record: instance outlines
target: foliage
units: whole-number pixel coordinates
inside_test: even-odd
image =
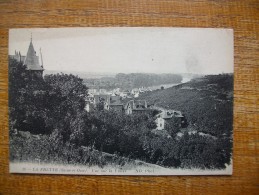
[[[189,168],[193,167],[202,168],[224,168],[226,164],[230,163],[232,143],[233,100],[231,94],[233,91],[233,75],[208,75],[208,76],[194,80],[179,87],[175,87],[164,90],[158,90],[154,92],[149,92],[142,94],[139,99],[144,99],[151,103],[156,103],[156,106],[160,106],[164,108],[178,110],[183,112],[189,125],[185,129],[186,132],[195,130],[197,132],[194,135],[186,133],[175,142],[169,139],[162,144],[158,144],[161,142],[161,138],[154,138],[148,141],[150,145],[148,146],[149,153],[162,153],[162,160],[155,162],[165,166],[180,166],[184,168]],[[174,138],[181,129],[177,125],[174,120],[170,120],[165,128],[169,130],[173,138]],[[166,148],[172,148],[172,150],[168,153]]]
[[[230,162],[230,152],[231,154],[230,148],[232,147],[226,146],[227,142],[226,141],[228,140],[214,139],[209,137],[197,135],[198,134],[192,135],[190,135],[187,133],[179,140],[178,145],[180,150],[179,151],[179,158],[181,162],[181,167],[188,168],[193,168],[191,167],[206,169],[204,168],[215,169],[220,169],[225,168],[225,164],[229,164]]]
[[[68,144],[62,145],[62,147],[57,147],[53,149],[54,144],[52,138],[45,135],[35,136],[27,132],[26,135],[28,136],[24,136],[25,132],[24,133],[18,132],[18,134],[14,135],[10,138],[10,161],[15,162],[28,162],[43,163],[66,164],[81,165],[98,166],[102,167],[106,165],[114,165],[119,166],[130,165],[134,165],[134,161],[127,158],[124,158],[117,155],[111,155],[101,152],[90,147],[78,147]]]
[[[9,66],[10,66],[9,89],[10,99],[9,103],[10,115],[10,122],[12,128],[21,131],[28,131],[34,134],[49,134],[58,129],[62,135],[64,143],[69,140],[76,144],[79,144],[82,134],[82,130],[84,127],[83,118],[87,116],[84,110],[85,102],[85,98],[87,95],[87,87],[82,84],[82,79],[72,75],[61,74],[53,75],[47,75],[44,80],[41,78],[31,78],[29,73],[24,65],[14,60],[10,59]]]
[[[169,109],[180,110],[185,116],[190,128],[197,130],[197,131],[207,133],[217,137],[228,136],[232,134],[233,106],[233,97],[229,94],[233,93],[233,75],[209,75],[202,79],[198,79],[185,84],[181,85],[181,88],[175,87],[170,88],[163,90],[158,90],[154,92],[147,92],[140,95],[139,99],[143,99],[147,100],[150,104],[154,103],[158,106]],[[223,98],[221,94],[227,94]]]
[[[150,116],[146,115],[130,115],[120,114],[116,112],[112,111],[104,111],[94,112],[90,113],[88,124],[92,124],[92,127],[87,129],[85,144],[88,145],[88,144],[93,145],[99,150],[111,153],[117,153],[125,156],[129,155],[134,158],[141,157],[142,147],[139,138],[148,132],[150,127],[153,123],[150,124]]]
[[[174,117],[171,119],[166,121],[165,128],[170,134],[172,137],[176,137],[174,136],[180,131],[181,127],[181,118],[178,118]]]
[[[225,165],[230,163],[232,142],[231,134],[232,130],[232,95],[233,85],[231,89],[233,76],[229,75],[207,76],[202,79],[197,79],[181,86],[142,94],[139,99],[144,99],[161,107],[183,111],[190,126],[183,128],[176,117],[167,123],[166,130],[170,133],[166,136],[153,133],[156,126],[155,121],[158,110],[147,113],[128,115],[111,110],[107,111],[103,109],[103,104],[97,105],[96,109],[88,113],[84,110],[87,93],[87,87],[83,84],[83,80],[73,75],[62,74],[46,75],[44,79],[31,77],[23,64],[10,59],[9,93],[10,125],[10,160],[15,161],[32,161],[71,163],[77,163],[103,166],[107,164],[108,159],[116,159],[116,164],[125,164],[128,159],[138,159],[164,166],[170,167],[223,169]],[[143,86],[164,82],[173,82],[181,78],[167,74],[161,76],[145,74],[118,74],[115,79],[124,86],[136,87],[137,83]],[[190,134],[190,130],[195,130],[197,134]],[[181,137],[176,134],[186,131]]]
[[[36,133],[47,133],[51,131],[45,124],[45,119],[49,112],[45,108],[46,103],[50,100],[44,98],[48,92],[46,91],[47,87],[44,82],[42,78],[32,78],[26,68],[22,63],[18,63],[17,61],[10,59],[9,64],[10,62],[9,69],[9,89],[10,99],[9,97],[10,124],[13,124],[11,128],[17,129],[21,129],[26,131],[30,131]]]

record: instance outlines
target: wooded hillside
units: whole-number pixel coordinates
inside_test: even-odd
[[[90,88],[101,88],[110,90],[111,89],[120,88],[124,90],[130,90],[134,88],[147,87],[164,84],[180,83],[182,80],[182,76],[177,74],[158,74],[138,73],[132,73],[128,74],[121,73],[117,74],[116,74],[115,78],[111,77],[96,78],[88,79],[84,79],[84,84]]]
[[[189,128],[192,128],[200,132],[208,133],[212,135],[219,136],[227,135],[228,136],[232,135],[233,107],[233,75],[225,74],[221,75],[210,75],[195,79],[187,83],[177,86],[163,90],[157,90],[152,92],[148,92],[142,93],[139,99],[145,99],[150,103],[167,109],[180,110],[185,116],[189,124]]]

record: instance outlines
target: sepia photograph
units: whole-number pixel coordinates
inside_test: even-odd
[[[203,28],[145,27],[88,27],[84,28],[27,28],[9,30],[9,122],[9,169],[11,173],[94,175],[232,175],[233,161],[233,92],[234,46],[232,29]]]

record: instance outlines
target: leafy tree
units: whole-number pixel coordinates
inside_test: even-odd
[[[186,133],[179,141],[178,143],[180,148],[179,153],[179,158],[181,162],[181,167],[188,168],[199,168],[206,169],[204,168],[215,169],[220,169],[225,168],[225,165],[230,163],[230,159],[231,153],[230,148],[227,140],[216,139],[210,138],[212,137],[202,136],[197,134],[193,135],[188,135],[188,133]]]
[[[51,87],[50,91],[52,91],[55,93],[60,93],[61,97],[63,97],[65,101],[66,106],[70,108],[72,110],[77,110],[81,111],[84,109],[85,105],[85,99],[87,95],[87,87],[83,84],[83,80],[80,78],[71,74],[69,75],[65,74],[61,73],[63,74],[50,75],[46,75],[44,78],[45,82]]]
[[[63,138],[63,142],[70,141],[78,146],[83,139],[83,130],[85,126],[84,120],[86,120],[87,115],[84,110],[85,104],[85,99],[87,95],[87,87],[83,84],[83,80],[78,77],[73,75],[61,74],[57,74],[55,75],[46,75],[44,79],[46,83],[49,87],[49,94],[55,94],[57,98],[54,98],[52,103],[53,105],[52,112],[49,117],[52,120],[49,120],[54,129],[59,129]]]
[[[166,121],[165,125],[165,129],[170,133],[172,137],[176,137],[174,136],[180,131],[181,127],[181,118],[172,117],[172,118]]]
[[[44,107],[43,102],[47,87],[44,82],[42,78],[38,77],[31,77],[31,73],[26,70],[26,66],[21,63],[15,60],[11,59],[9,61],[9,92],[10,96],[9,100],[10,120],[10,125],[11,123],[13,128],[23,131],[29,131],[33,133],[48,133],[49,129],[44,127],[46,127],[45,121],[48,111]]]

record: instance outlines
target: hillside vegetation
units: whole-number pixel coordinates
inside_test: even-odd
[[[212,75],[204,76],[203,78],[195,79],[187,83],[174,87],[163,90],[157,90],[153,92],[147,92],[141,94],[140,99],[145,99],[150,103],[163,108],[169,109],[180,110],[185,116],[189,124],[189,128],[195,129],[200,132],[208,133],[217,137],[226,136],[228,137],[232,135],[233,106],[233,75],[223,74],[225,75]]]
[[[151,112],[143,114],[135,114],[129,115],[112,111],[94,109],[89,113],[84,110],[87,93],[87,88],[83,83],[83,79],[73,75],[62,74],[48,75],[43,78],[32,79],[24,65],[10,59],[9,95],[10,160],[13,162],[17,161],[34,162],[55,162],[103,166],[108,164],[119,165],[135,160],[139,160],[165,167],[212,169],[224,169],[230,163],[232,143],[231,133],[232,129],[232,75],[209,76],[172,88],[144,93],[139,97],[162,107],[181,110],[185,115],[189,124],[186,128],[177,128],[173,122],[169,132],[160,134],[153,131],[156,127],[155,121],[157,112]],[[206,136],[198,134],[189,134],[193,129],[211,136]],[[106,152],[114,156],[112,163],[107,158]],[[178,137],[179,132],[184,134]],[[86,150],[83,148],[92,148]]]

